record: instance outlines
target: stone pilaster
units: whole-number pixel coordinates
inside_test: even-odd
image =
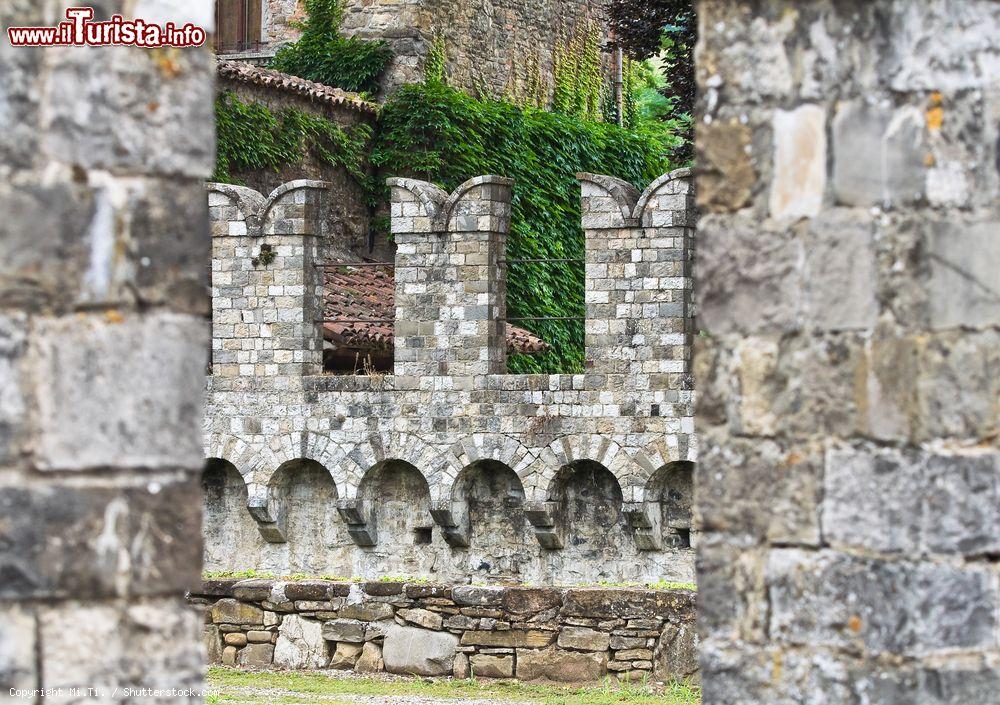
[[[482,176],[468,180],[449,195],[432,184],[406,179],[388,179],[392,192],[392,232],[397,245],[395,279],[395,375],[405,377],[448,376],[471,377],[504,373],[506,365],[505,319],[506,295],[505,268],[502,264],[510,221],[510,204],[513,181],[499,176]]]
[[[703,531],[698,560],[704,705],[807,702],[938,703],[991,702],[1000,690],[1000,462],[997,354],[1000,325],[1000,182],[997,177],[1000,85],[989,69],[1000,58],[1000,5],[984,0],[951,5],[935,2],[789,0],[765,3],[699,2],[698,200],[699,204],[697,291],[700,333],[696,345],[700,453],[695,495]]]

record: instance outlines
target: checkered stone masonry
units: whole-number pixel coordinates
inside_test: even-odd
[[[254,379],[284,380],[285,387],[296,386],[303,375],[320,373],[322,366],[322,334],[321,330],[323,285],[319,251],[324,234],[329,183],[303,180],[285,183],[265,198],[252,189],[224,184],[207,185],[212,232],[213,375]]]
[[[691,298],[691,262],[696,216],[690,170],[681,168],[658,179],[641,195],[631,184],[606,176],[581,173],[583,224],[586,237],[586,369],[611,375],[613,386],[641,390],[691,390],[690,353],[692,323]]]
[[[395,277],[395,375],[402,377],[441,376],[464,377],[502,374],[506,367],[505,320],[506,280],[501,262],[509,229],[512,179],[484,175],[463,183],[451,196],[430,184],[406,179],[388,179],[392,192],[392,232],[397,246]]]

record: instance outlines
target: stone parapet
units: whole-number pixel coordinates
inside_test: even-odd
[[[435,676],[540,679],[574,682],[598,681],[612,675],[622,680],[697,681],[696,593],[687,589],[659,590],[620,588],[545,588],[378,582],[352,583],[318,580],[254,580],[210,580],[188,599],[205,611],[204,639],[210,662],[258,668],[332,668],[367,673],[381,672]]]
[[[697,532],[691,518],[691,473],[696,456],[688,359],[690,233],[690,178],[680,170],[658,180],[643,194],[606,176],[583,175],[583,215],[587,233],[589,329],[602,324],[610,334],[588,337],[589,355],[600,362],[584,374],[505,375],[505,239],[509,229],[512,181],[494,176],[473,177],[449,195],[431,183],[392,178],[392,227],[397,246],[395,269],[395,374],[317,375],[319,332],[311,326],[319,295],[312,280],[322,228],[322,188],[295,181],[268,198],[239,187],[210,186],[216,256],[213,262],[215,305],[214,372],[208,384],[210,410],[205,443],[212,476],[207,509],[209,570],[238,570],[251,566],[281,572],[373,576],[395,573],[450,580],[472,577],[553,582],[691,580]],[[294,193],[298,221],[275,210]],[[263,262],[263,246],[296,248]],[[265,234],[279,219],[288,235]],[[309,527],[317,522],[326,526],[324,538]],[[591,301],[596,291],[607,303]]]

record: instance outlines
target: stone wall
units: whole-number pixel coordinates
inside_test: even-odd
[[[201,548],[198,473],[204,463],[199,441],[207,344],[205,277],[209,241],[202,181],[212,170],[212,59],[208,50],[152,51],[134,48],[11,48],[4,33],[0,40],[0,103],[4,126],[0,134],[0,235],[5,252],[0,258],[0,692],[5,702],[131,701],[114,687],[176,688],[181,699],[199,703],[204,656],[199,643],[199,615],[185,603],[184,593],[200,581]],[[5,2],[0,5],[0,26],[53,26],[62,16],[63,2]],[[142,15],[211,27],[210,3],[176,1],[169,3],[141,2]],[[110,0],[99,4],[99,20],[135,5]]]
[[[402,85],[423,80],[425,59],[436,33],[444,38],[449,57],[448,70],[451,84],[466,91],[499,97],[509,90],[523,89],[535,64],[551,88],[554,55],[572,34],[594,22],[600,32],[605,32],[601,4],[579,0],[475,0],[471,2],[453,2],[449,0],[344,0],[345,12],[342,28],[346,35],[387,41],[395,55],[382,84],[385,93]],[[303,0],[264,0],[263,39],[266,45],[265,53],[272,54],[280,43],[294,40],[300,34],[293,25],[304,16]]]
[[[322,248],[326,185],[293,181],[266,198],[244,187],[209,186],[213,237],[213,370],[208,389],[206,567],[211,570],[263,569],[282,575],[296,573],[358,576],[409,575],[449,581],[496,579],[550,583],[691,581],[697,533],[691,523],[691,474],[696,455],[691,414],[689,272],[693,198],[689,173],[678,170],[655,181],[644,193],[609,177],[581,174],[587,265],[587,373],[575,375],[505,375],[503,357],[504,253],[513,184],[498,177],[475,177],[449,195],[429,183],[393,178],[392,226],[396,242],[395,374],[364,376],[321,375],[317,257]]]
[[[1000,456],[997,439],[1000,294],[1000,241],[998,151],[1000,132],[1000,4],[986,1],[705,1],[700,3],[698,151],[700,204],[698,282],[698,428],[702,449],[697,480],[700,521],[699,578],[705,703],[982,703],[995,701],[1000,688],[1000,564]]]
[[[325,668],[433,676],[541,679],[572,682],[597,681],[611,675],[626,680],[697,680],[697,635],[694,627],[695,594],[685,590],[570,589],[458,586],[388,582],[354,583],[315,580],[290,582],[259,580],[210,580],[190,600],[205,610],[204,638],[210,662],[258,668],[306,669]]]

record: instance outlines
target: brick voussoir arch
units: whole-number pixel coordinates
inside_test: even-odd
[[[232,464],[246,481],[256,455],[256,451],[249,443],[233,435],[222,433],[210,433],[205,436],[204,443],[204,453],[206,458],[223,460]]]
[[[657,501],[658,498],[650,494],[649,482],[658,469],[670,463],[681,461],[697,462],[697,452],[696,437],[692,435],[683,439],[687,443],[677,444],[671,444],[665,439],[659,439],[654,443],[639,449],[631,451],[630,455],[635,463],[641,470],[643,480],[640,493],[633,501]]]

